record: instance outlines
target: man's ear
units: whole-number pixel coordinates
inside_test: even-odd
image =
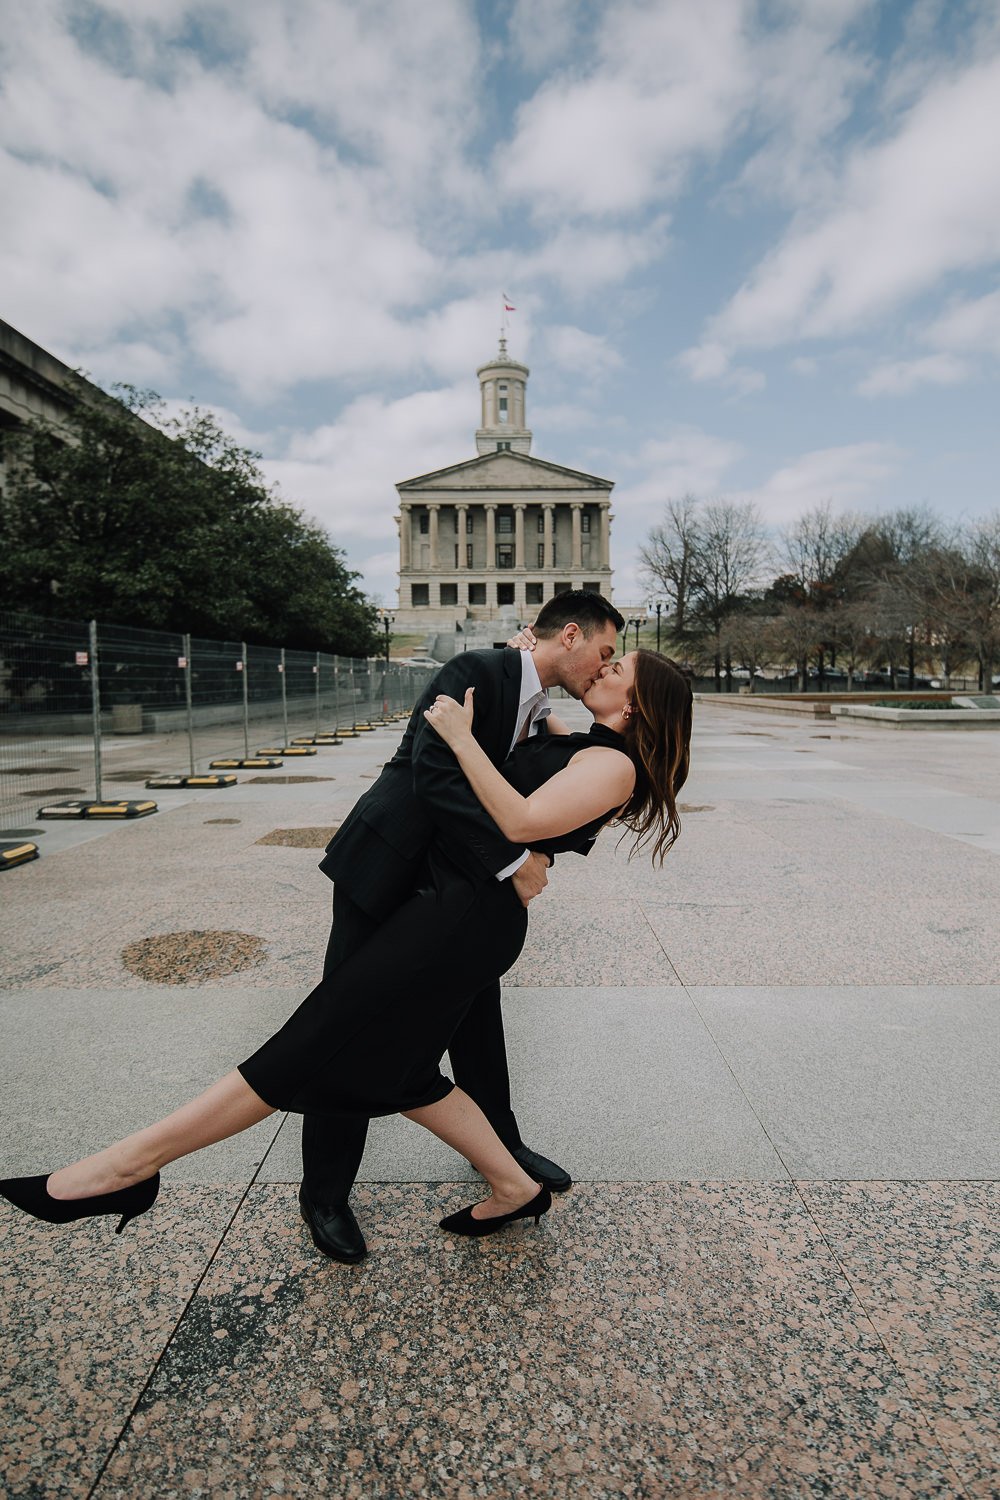
[[[567,649],[573,649],[574,646],[581,633],[579,625],[574,622],[569,622],[563,628],[561,635],[562,642]]]

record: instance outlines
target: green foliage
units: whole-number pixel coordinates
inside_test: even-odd
[[[914,700],[902,701],[898,699],[883,699],[875,700],[872,706],[922,711],[964,710],[965,705],[956,705],[946,698],[941,698],[934,700]]]
[[[81,400],[74,412],[71,434],[37,423],[15,442],[7,470],[14,475],[0,501],[0,583],[5,597],[26,613],[100,619],[104,622],[365,656],[379,648],[376,610],[360,592],[340,550],[319,526],[273,495],[256,464],[260,456],[231,442],[209,413],[196,409],[168,421],[156,393],[123,386],[101,403]]]

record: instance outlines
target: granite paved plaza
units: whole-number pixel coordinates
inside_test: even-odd
[[[624,858],[607,832],[588,861],[562,857],[532,915],[527,948],[507,982],[506,1015],[518,1113],[526,1140],[571,1169],[577,1183],[544,1220],[477,1243],[443,1236],[437,1217],[470,1199],[470,1168],[406,1120],[374,1126],[355,1203],[372,1252],[359,1267],[338,1266],[317,1255],[297,1214],[298,1119],[279,1116],[168,1171],[157,1207],[116,1238],[107,1219],[56,1230],[1,1207],[3,1354],[0,1363],[3,1493],[10,1496],[411,1497],[991,1497],[997,1495],[997,1051],[1000,990],[1000,731],[927,735],[817,724],[713,703],[699,706],[682,839],[661,872]],[[164,1113],[250,1052],[316,980],[328,931],[330,887],[316,869],[320,844],[390,753],[397,734],[386,728],[312,758],[307,771],[330,780],[290,784],[245,772],[233,791],[160,793],[156,818],[100,827],[45,824],[40,861],[0,875],[4,964],[0,1172],[46,1170]],[[150,738],[107,749],[124,766],[158,765],[163,747]]]

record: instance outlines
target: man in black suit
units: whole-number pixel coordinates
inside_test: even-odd
[[[533,626],[538,644],[533,652],[506,650],[464,652],[442,667],[419,698],[398,749],[377,780],[353,808],[332,841],[320,868],[335,882],[333,924],[323,973],[328,974],[359,948],[417,887],[425,853],[433,839],[441,838],[450,858],[473,884],[491,879],[511,879],[524,906],[545,888],[548,858],[511,844],[478,802],[448,746],[430,729],[422,714],[440,692],[462,701],[468,686],[475,686],[474,735],[497,767],[505,761],[514,743],[541,726],[549,711],[546,689],[558,685],[579,699],[613,656],[624,618],[600,594],[569,590],[545,604]],[[335,1260],[352,1263],[366,1254],[365,1242],[348,1200],[364,1151],[368,1122],[344,1117],[309,1115],[303,1122],[303,1180],[299,1195],[301,1210],[317,1248]],[[480,1106],[504,1143],[531,1176],[558,1192],[571,1186],[570,1174],[523,1144],[511,1106],[498,980],[477,995],[448,1049],[455,1080]]]

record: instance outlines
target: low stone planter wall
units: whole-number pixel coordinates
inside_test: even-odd
[[[831,711],[835,717],[863,720],[896,729],[922,729],[927,730],[948,728],[971,729],[1000,729],[1000,710],[982,709],[943,708],[939,710],[916,710],[855,704],[835,704]]]
[[[782,694],[753,693],[723,694],[696,692],[693,696],[697,703],[719,704],[744,710],[751,709],[792,714],[827,720],[837,711],[837,705],[859,705],[871,710],[873,698],[892,698],[902,703],[940,698],[943,709],[959,712],[951,709],[952,693],[944,691],[916,691]],[[914,711],[909,711],[907,718],[915,717]],[[935,711],[925,711],[934,717]]]

